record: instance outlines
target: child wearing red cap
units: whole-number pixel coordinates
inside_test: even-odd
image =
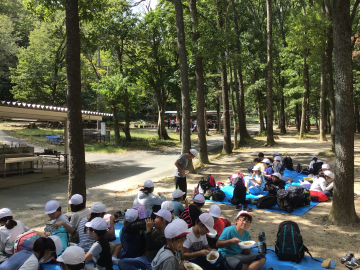
[[[250,254],[250,249],[241,249],[238,243],[241,241],[250,241],[250,236],[248,230],[252,221],[252,216],[248,212],[244,211],[240,211],[237,216],[235,220],[237,226],[232,226],[225,228],[218,241],[216,245],[223,258],[222,263],[222,267],[227,270],[241,270],[246,265],[246,269],[257,270],[261,268],[265,263],[266,259],[263,254]]]

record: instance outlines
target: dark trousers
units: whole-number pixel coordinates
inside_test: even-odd
[[[178,189],[183,190],[181,191],[185,192],[184,198],[186,198],[187,188],[187,186],[186,177],[175,177],[175,188]]]

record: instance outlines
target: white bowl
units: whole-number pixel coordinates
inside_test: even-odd
[[[240,241],[239,244],[240,248],[243,249],[248,249],[252,248],[255,244],[257,242],[253,241]],[[246,244],[243,243],[250,243],[245,245]]]
[[[201,270],[203,269],[199,266],[193,263],[188,262],[190,263],[185,263],[184,265],[187,270]],[[192,269],[187,267],[192,266],[194,268]]]
[[[218,261],[219,256],[219,252],[217,251],[212,251],[206,256],[208,257],[206,257],[208,261],[212,264],[216,263],[217,259]],[[216,259],[212,260],[209,259],[209,256],[212,254],[216,254],[217,258],[216,256]]]
[[[209,233],[211,232],[207,233],[207,235],[211,238],[215,238],[217,236],[217,232],[216,234],[214,233]]]

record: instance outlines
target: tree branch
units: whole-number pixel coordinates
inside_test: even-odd
[[[355,4],[354,4],[350,19],[350,26],[352,26],[353,21],[356,15],[356,12],[358,7],[360,3],[360,0],[356,0]]]

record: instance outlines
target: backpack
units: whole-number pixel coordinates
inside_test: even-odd
[[[275,252],[279,259],[285,261],[292,261],[298,263],[300,263],[304,256],[305,251],[310,255],[312,259],[321,263],[321,261],[313,258],[308,249],[303,243],[303,239],[300,233],[299,225],[295,222],[289,221],[285,221],[280,223],[275,244]]]
[[[46,232],[51,232],[53,236],[54,235],[58,236],[62,242],[62,246],[64,251],[69,245],[69,237],[70,235],[66,230],[64,226],[62,226],[58,228],[57,229],[52,227],[52,224],[47,224],[44,230]]]
[[[277,203],[277,197],[273,195],[267,195],[263,197],[262,197],[257,200],[257,204],[256,205],[257,209],[263,209],[270,208],[276,205]]]
[[[210,199],[213,195],[213,194],[215,191],[214,190],[210,188],[211,189],[209,189],[205,192],[204,196],[206,200],[210,200]]]
[[[328,201],[328,197],[326,196],[327,195],[321,192],[315,191],[310,190],[310,195],[311,201],[316,202],[321,202]]]
[[[229,201],[234,205],[238,205],[242,203],[245,203],[246,199],[246,188],[243,184],[242,181],[238,181],[236,184],[233,194],[233,196],[231,200]]]
[[[197,186],[194,186],[193,191],[193,198],[198,194],[205,194],[206,190],[210,188],[210,186],[207,180],[206,180],[202,177]]]
[[[289,195],[289,203],[295,208],[301,207],[306,205],[306,198],[304,188],[300,186],[288,186],[286,189]]]
[[[305,250],[308,251],[308,250],[303,244],[303,240],[297,223],[290,221],[285,221],[280,223],[277,235],[275,246],[275,252],[279,259],[285,261],[292,261],[298,263],[303,259]]]
[[[284,168],[289,170],[294,171],[293,166],[292,158],[290,157],[285,157],[283,160],[283,164]]]
[[[14,253],[24,250],[32,251],[33,250],[33,246],[35,241],[40,238],[40,235],[35,231],[29,231],[21,234],[17,237],[14,243]]]
[[[321,170],[323,163],[324,162],[318,162],[313,164],[313,168],[311,170],[310,168],[310,173],[315,174],[313,175],[317,175]]]
[[[220,201],[220,202],[224,200],[225,198],[225,193],[221,190],[217,190],[215,191],[214,191],[212,195],[211,200],[216,201]]]
[[[294,208],[289,201],[289,194],[286,190],[282,189],[278,189],[280,190],[277,190],[277,203],[281,211],[282,210],[291,213],[294,209]]]
[[[216,183],[215,185],[215,181],[214,177],[209,174],[207,177],[207,180],[209,184],[211,187],[215,187]]]

